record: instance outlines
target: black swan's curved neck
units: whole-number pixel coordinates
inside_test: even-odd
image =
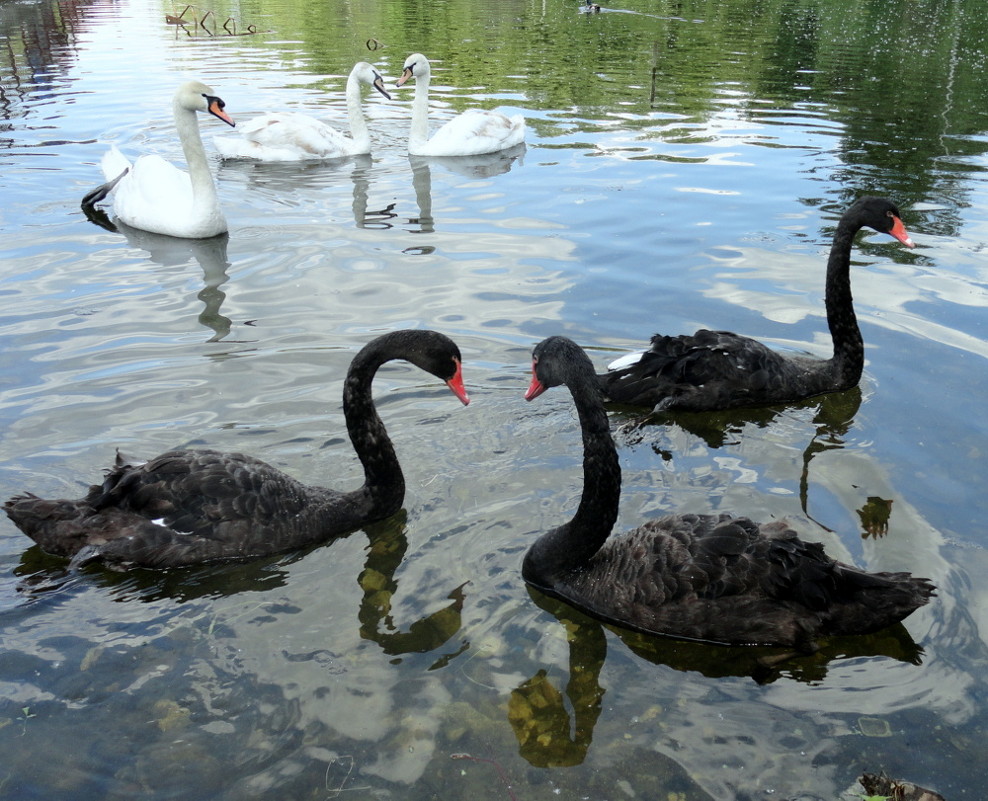
[[[361,350],[352,361],[344,384],[343,399],[343,410],[349,436],[364,470],[365,483],[356,493],[367,496],[375,507],[383,506],[397,510],[403,501],[405,486],[403,474],[395,450],[373,402],[372,383],[377,370],[386,362],[399,357],[390,339],[382,337]]]
[[[834,237],[827,266],[825,294],[825,307],[834,350],[831,362],[834,381],[840,390],[857,384],[862,374],[864,362],[864,345],[853,306],[853,300],[850,283],[850,264],[853,241],[862,224],[856,215],[845,214],[840,220]]]
[[[607,415],[597,385],[592,365],[583,352],[578,352],[585,367],[566,381],[574,399],[580,423],[584,448],[583,470],[584,486],[578,510],[568,523],[543,535],[535,545],[532,558],[541,566],[551,566],[554,570],[577,569],[583,566],[594,556],[610,535],[618,515],[621,481],[621,472],[617,451],[610,433]]]

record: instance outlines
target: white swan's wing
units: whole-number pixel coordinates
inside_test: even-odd
[[[307,115],[295,112],[267,113],[251,120],[241,128],[242,137],[214,137],[214,143],[222,158],[250,158],[268,161],[286,161],[337,158],[354,154],[354,143],[350,138],[323,122]]]
[[[148,231],[171,234],[173,226],[188,218],[194,202],[191,180],[189,175],[158,155],[146,155],[138,158],[128,173],[117,185],[114,191],[113,208],[115,215],[126,225]]]
[[[500,112],[471,109],[459,115],[442,126],[420,149],[416,149],[415,154],[420,155],[451,156],[476,155],[494,152],[512,147],[525,141],[525,120],[520,114],[509,118]]]

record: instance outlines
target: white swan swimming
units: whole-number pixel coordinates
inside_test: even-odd
[[[298,112],[277,112],[265,114],[251,120],[241,127],[242,137],[214,137],[214,144],[223,159],[245,158],[266,161],[291,161],[338,158],[369,153],[371,149],[370,136],[361,106],[361,82],[370,85],[390,100],[391,96],[385,89],[383,78],[374,66],[366,62],[359,62],[352,68],[346,84],[346,102],[351,136],[348,137],[322,121]]]
[[[227,224],[219,205],[216,189],[209,168],[198,126],[196,112],[208,112],[231,126],[236,125],[224,110],[225,105],[209,86],[192,80],[180,86],[173,98],[173,115],[188,167],[188,174],[157,155],[141,155],[133,164],[114,146],[102,157],[101,167],[107,182],[86,195],[83,201],[83,208],[91,207],[113,191],[113,212],[120,221],[134,228],[161,234],[186,238],[205,238],[227,232]]]
[[[486,154],[509,148],[524,142],[525,134],[525,119],[521,114],[510,117],[495,111],[473,109],[462,113],[445,124],[430,138],[428,130],[428,94],[431,75],[430,63],[424,55],[415,53],[409,56],[404,63],[403,71],[397,83],[399,87],[413,78],[416,82],[408,147],[409,154],[427,156],[460,156]]]

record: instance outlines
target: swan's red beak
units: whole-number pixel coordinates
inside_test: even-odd
[[[526,401],[529,401],[537,397],[546,391],[547,387],[537,378],[535,371],[535,366],[533,363],[532,376],[532,380],[524,396]]]
[[[456,395],[463,405],[468,405],[470,400],[463,382],[462,371],[462,365],[458,360],[456,363],[456,371],[453,377],[446,382],[451,391]]]
[[[910,248],[915,247],[915,246],[901,220],[897,217],[893,216],[894,223],[892,228],[888,233]]]

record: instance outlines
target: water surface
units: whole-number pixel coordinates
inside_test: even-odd
[[[68,575],[5,520],[0,523],[0,794],[16,798],[513,798],[836,799],[862,773],[882,770],[956,798],[980,794],[985,706],[985,500],[985,283],[988,24],[977,2],[628,1],[588,16],[573,2],[316,3],[261,0],[185,10],[186,27],[165,24],[184,4],[37,1],[0,6],[1,197],[0,483],[3,495],[78,496],[120,450],[140,457],[183,445],[246,451],[310,482],[355,487],[361,471],[344,435],[340,384],[353,353],[377,333],[401,327],[436,327],[460,343],[473,404],[464,409],[427,375],[398,364],[379,373],[375,396],[404,466],[409,490],[400,516],[322,547],[252,563],[167,572],[86,570]],[[759,673],[752,652],[636,637],[600,625],[525,588],[519,562],[535,535],[572,515],[581,491],[579,429],[562,389],[525,404],[531,348],[541,337],[564,332],[588,348],[598,366],[654,334],[727,327],[788,348],[828,354],[822,269],[840,211],[864,192],[897,201],[917,249],[869,232],[858,237],[851,280],[869,359],[860,389],[789,407],[635,425],[633,415],[613,414],[625,478],[618,529],[670,511],[733,511],[764,520],[783,516],[835,556],[872,569],[912,570],[937,582],[940,595],[899,629],[824,645],[820,653]],[[375,150],[370,158],[302,166],[212,162],[231,234],[203,243],[98,228],[83,217],[78,199],[101,180],[97,162],[108,145],[182,160],[169,109],[174,87],[191,76],[213,85],[236,120],[284,107],[341,122],[345,77],[355,60],[373,60],[393,83],[410,51],[433,58],[435,121],[474,106],[525,114],[529,128],[525,152],[466,165],[406,156],[411,89],[366,98]],[[204,119],[204,139],[229,132]]]

